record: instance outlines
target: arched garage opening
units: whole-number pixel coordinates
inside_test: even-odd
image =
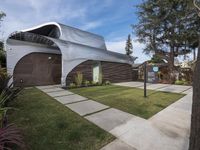
[[[42,53],[34,52],[36,53],[31,53],[21,58],[16,65],[14,69],[13,76],[13,80],[14,86],[30,86],[43,85],[60,84],[61,82],[61,67],[62,69],[61,62],[61,56],[60,54]]]

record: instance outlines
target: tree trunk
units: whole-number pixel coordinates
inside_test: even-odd
[[[175,79],[174,74],[174,46],[171,46],[171,49],[169,55],[169,61],[168,62],[170,74],[169,78],[170,76],[170,83],[173,83],[174,81],[174,77]]]
[[[189,150],[200,150],[200,35],[199,37],[199,42],[198,53],[197,60],[194,73],[193,84],[193,99],[192,110],[191,127],[190,141],[190,145]]]

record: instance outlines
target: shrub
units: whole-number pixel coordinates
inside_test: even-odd
[[[105,80],[105,85],[110,85],[111,83],[111,82],[107,80],[106,82]]]
[[[6,67],[6,52],[2,50],[1,49],[0,47],[0,67]]]
[[[23,141],[23,138],[20,132],[20,130],[13,125],[12,124],[10,125],[5,126],[7,127],[0,128],[0,149],[3,149],[1,150],[6,149],[11,150],[13,145],[15,145],[19,147],[21,149],[25,149],[25,145]]]
[[[76,86],[76,84],[74,83],[70,83],[69,88],[75,88]]]
[[[83,74],[81,72],[77,72],[75,78],[75,82],[78,87],[80,87],[82,85],[83,79]]]
[[[94,81],[91,81],[91,85],[94,86],[98,84]]]
[[[0,93],[0,107],[2,108],[7,106],[7,103],[15,99],[21,91],[23,89],[19,88],[11,88],[11,86],[7,87],[9,88],[2,89],[4,90]]]
[[[176,80],[175,83],[177,85],[183,85],[184,83],[184,81],[180,80]]]
[[[87,80],[84,81],[84,86],[86,86],[86,87],[90,85],[90,82]]]
[[[9,81],[11,77],[11,76],[8,75],[5,68],[0,68],[0,94],[5,88],[6,90]]]

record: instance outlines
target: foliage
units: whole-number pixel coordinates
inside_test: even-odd
[[[162,56],[160,57],[167,61],[169,65],[170,69],[171,76],[175,70],[174,63],[174,57],[177,57],[179,55],[185,55],[193,50],[198,47],[198,35],[200,32],[200,19],[197,14],[195,8],[194,8],[191,0],[172,0],[174,1],[164,0],[160,1],[156,0],[146,0],[138,6],[138,14],[139,20],[138,24],[133,26],[137,35],[139,42],[144,43],[146,46],[144,50],[145,53],[151,53]]]
[[[75,78],[75,82],[78,87],[80,87],[82,85],[83,81],[83,74],[81,72],[77,72]]]
[[[110,85],[111,83],[111,82],[107,80],[106,82],[105,80],[105,85]]]
[[[6,17],[6,14],[2,11],[0,11],[0,28],[1,26],[1,22],[2,22],[4,17]],[[1,31],[0,30],[0,32],[1,32]]]
[[[6,57],[5,52],[0,50],[0,66],[4,68],[5,66],[6,68]]]
[[[7,88],[8,83],[11,77],[11,76],[8,75],[5,68],[0,68],[0,95],[2,91]]]
[[[25,145],[23,141],[23,136],[21,134],[19,129],[12,124],[8,125],[6,127],[0,128],[0,149],[4,150],[3,149],[11,150],[13,145],[17,145],[19,148],[24,149],[25,147]]]
[[[139,10],[138,15],[139,19],[139,23],[134,26],[135,30],[140,42],[147,44],[147,46],[144,51],[148,53],[151,52],[157,52],[161,51],[166,52],[170,50],[174,53],[180,52],[185,50],[190,50],[198,46],[198,36],[200,21],[192,4],[192,0],[176,0],[172,1],[164,0],[160,1],[154,0],[147,0],[138,6]],[[180,54],[182,53],[177,53]]]
[[[6,15],[4,12],[0,11],[0,20],[1,22],[3,18],[7,16]]]
[[[76,84],[74,83],[70,83],[69,88],[75,88],[76,86]]]
[[[6,67],[6,53],[3,49],[3,42],[0,41],[0,69],[2,67]]]
[[[86,80],[84,82],[84,86],[86,87],[90,85],[90,81]]]
[[[0,69],[2,67],[6,67],[6,55],[4,50],[3,49],[3,43],[4,42],[0,41]],[[0,24],[1,26],[1,22],[6,15],[4,12],[0,11]],[[1,29],[0,32],[1,34]]]
[[[95,86],[96,85],[98,84],[94,81],[91,81],[91,85]]]
[[[158,55],[153,55],[153,56],[149,62],[154,63],[164,63],[163,59]]]
[[[176,79],[175,84],[179,85],[183,85],[184,83],[184,81],[182,80],[177,80]]]
[[[126,42],[126,48],[125,46],[126,55],[130,56],[133,52],[133,49],[131,36],[129,33],[128,38]]]
[[[21,91],[21,88],[11,88],[11,86],[10,86],[6,88],[0,93],[0,107],[2,108],[7,106],[8,102],[10,102],[16,98]]]

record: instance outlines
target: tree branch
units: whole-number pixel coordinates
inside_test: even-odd
[[[199,13],[198,14],[200,17],[200,5],[199,7],[196,0],[193,0],[193,2],[194,6],[198,9]]]

